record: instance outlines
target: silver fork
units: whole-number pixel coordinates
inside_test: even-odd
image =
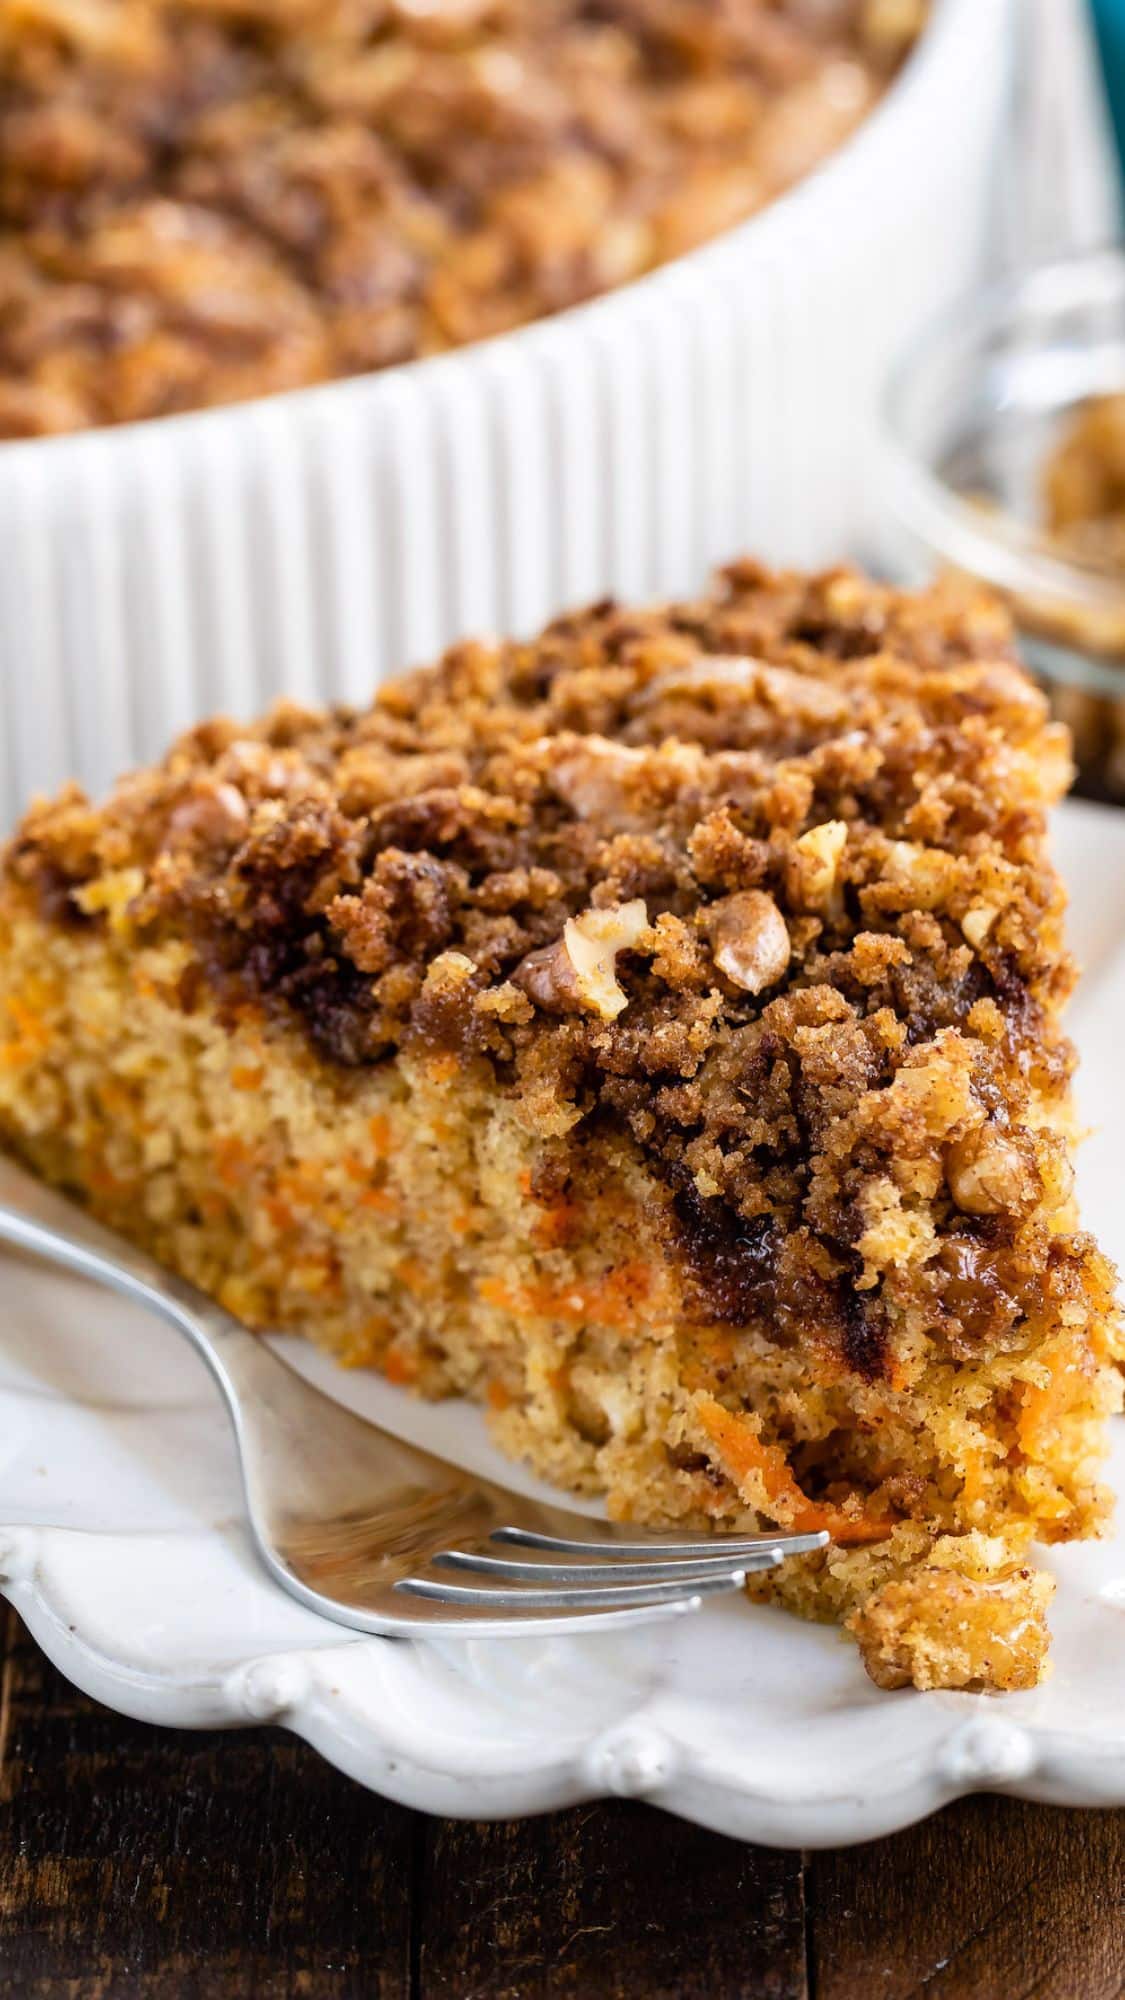
[[[263,1562],[288,1592],[321,1614],[362,1631],[411,1637],[456,1633],[483,1636],[617,1626],[698,1609],[706,1597],[740,1589],[747,1576],[826,1543],[825,1533],[715,1537],[640,1533],[529,1499],[406,1444],[322,1394],[223,1309],[0,1155],[0,1241],[102,1284],[150,1308],[186,1336],[206,1360],[225,1397],[236,1437],[250,1528]]]

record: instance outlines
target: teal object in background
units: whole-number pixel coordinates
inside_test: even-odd
[[[1122,172],[1125,177],[1125,0],[1092,0],[1099,46]]]

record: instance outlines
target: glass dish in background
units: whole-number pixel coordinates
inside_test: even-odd
[[[1043,266],[998,285],[932,323],[899,363],[886,401],[884,565],[915,581],[937,568],[952,568],[991,585],[1006,598],[1018,623],[1024,656],[1048,691],[1054,711],[1073,729],[1080,794],[1125,803],[1125,577],[1076,559],[1045,526],[1044,471],[1089,400],[1125,394],[1125,250],[1109,249]]]

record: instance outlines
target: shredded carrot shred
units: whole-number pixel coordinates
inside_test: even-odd
[[[581,1217],[580,1205],[566,1197],[561,1198],[543,1206],[543,1211],[535,1226],[534,1233],[536,1242],[545,1248],[561,1247],[572,1239]]]
[[[5,1009],[16,1031],[13,1037],[0,1045],[0,1061],[5,1067],[20,1068],[30,1064],[51,1042],[51,1032],[39,1013],[16,995],[9,995],[5,1002]]]
[[[578,1281],[564,1286],[543,1282],[516,1287],[499,1278],[485,1278],[478,1286],[478,1296],[485,1302],[520,1317],[534,1317],[574,1323],[591,1323],[612,1327],[631,1325],[638,1307],[648,1295],[652,1278],[648,1267],[638,1261],[621,1266],[600,1280]]]
[[[1017,1427],[1017,1434],[1021,1448],[1029,1457],[1041,1456],[1050,1446],[1055,1425],[1070,1399],[1072,1375],[1076,1358],[1072,1342],[1066,1342],[1058,1347],[1046,1364],[1050,1369],[1050,1380],[1044,1385],[1029,1384],[1025,1387]]]
[[[859,1544],[885,1539],[897,1523],[891,1518],[853,1517],[836,1506],[812,1502],[797,1484],[781,1446],[764,1443],[752,1423],[726,1410],[713,1398],[705,1397],[697,1405],[700,1421],[716,1449],[722,1469],[739,1490],[757,1475],[780,1524],[799,1532],[826,1530],[840,1545]]]
[[[401,1212],[401,1204],[393,1192],[383,1188],[368,1188],[359,1197],[360,1205],[376,1213],[391,1217],[398,1216]]]
[[[43,1044],[50,1040],[49,1031],[38,1012],[19,997],[13,994],[8,996],[5,1004],[8,1012],[22,1036]]]
[[[215,1148],[216,1167],[219,1178],[226,1186],[235,1186],[245,1178],[252,1163],[252,1156],[249,1147],[240,1138],[232,1136],[219,1141]]]
[[[382,1359],[382,1369],[388,1380],[397,1385],[409,1385],[418,1378],[418,1364],[413,1356],[393,1346],[387,1349]]]

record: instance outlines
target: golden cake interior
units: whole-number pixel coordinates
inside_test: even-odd
[[[1076,1226],[1071,1193],[1070,1048],[1058,1021],[1073,975],[1062,941],[1062,890],[1045,854],[1045,811],[1068,781],[1067,742],[1014,658],[1003,613],[954,583],[911,597],[839,571],[807,579],[741,563],[700,601],[642,612],[601,604],[524,644],[467,644],[382,690],[364,713],[277,709],[257,726],[207,722],[97,807],[75,790],[30,811],[6,853],[0,889],[0,1132],[9,1148],[255,1326],[292,1328],[425,1394],[467,1393],[487,1405],[500,1444],[568,1488],[603,1493],[618,1520],[829,1529],[833,1544],[755,1585],[794,1610],[847,1623],[881,1685],[1026,1687],[1043,1671],[1050,1577],[1028,1564],[1029,1543],[1096,1534],[1109,1509],[1097,1472],[1120,1389],[1112,1268]]]

